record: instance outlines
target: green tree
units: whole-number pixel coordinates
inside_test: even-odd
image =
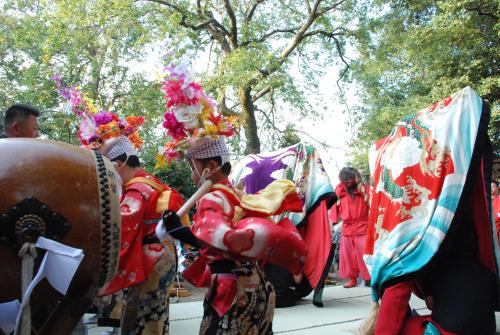
[[[360,125],[355,139],[351,144],[352,163],[367,169],[367,151],[373,141],[386,135],[400,117],[425,107],[466,86],[470,86],[493,106],[493,114],[498,116],[498,101],[500,94],[500,82],[498,56],[500,52],[499,27],[499,2],[466,0],[450,1],[390,1],[368,0],[360,2],[351,14],[359,17],[359,25],[353,40],[358,56],[351,64],[351,71],[348,80],[357,83],[360,88],[361,106],[354,110],[353,120]],[[490,127],[497,135],[494,144],[497,155],[500,149],[498,138],[498,120]]]
[[[1,4],[0,19],[0,102],[0,109],[4,110],[13,102],[29,103],[41,108],[42,112],[40,123],[42,135],[52,139],[77,144],[77,124],[74,116],[67,112],[65,107],[55,90],[54,82],[50,78],[56,74],[62,75],[65,84],[79,84],[85,93],[94,100],[96,105],[103,109],[118,112],[120,116],[133,115],[143,115],[146,119],[141,136],[144,143],[140,154],[145,168],[152,172],[158,147],[165,140],[159,131],[154,131],[161,122],[164,107],[159,83],[157,79],[150,80],[144,71],[134,70],[134,65],[144,61],[149,48],[165,38],[169,32],[168,18],[165,14],[130,0],[116,1],[95,0],[91,1],[68,0],[11,1]],[[158,171],[158,175],[164,182],[177,189],[187,198],[193,193],[194,187],[190,181],[189,167],[179,163]]]
[[[196,186],[192,183],[191,178],[191,170],[188,164],[184,162],[173,161],[170,165],[160,169],[150,172],[154,172],[156,177],[169,186],[180,192],[184,199],[188,199],[197,190]]]
[[[40,1],[10,1],[1,5],[0,28],[0,108],[4,109],[13,102],[22,102],[36,105],[42,109],[41,126],[42,133],[53,139],[75,143],[76,126],[73,116],[67,113],[56,93],[54,83],[49,79],[55,74],[60,74],[67,84],[79,84],[88,95],[100,107],[107,110],[118,111],[123,115],[138,114],[145,115],[148,121],[158,124],[162,113],[162,100],[158,84],[147,79],[143,73],[134,70],[131,64],[144,60],[146,47],[153,42],[165,36],[165,27],[157,25],[157,21],[166,19],[161,13],[153,13],[129,0],[119,1],[96,0],[92,1],[63,0],[53,1]]]
[[[285,129],[283,133],[283,135],[281,139],[281,147],[285,148],[291,146],[300,142],[301,140],[299,136],[296,131],[291,124],[288,124]]]
[[[322,66],[337,61],[347,64],[344,55],[344,42],[347,32],[342,14],[350,5],[349,1],[312,0],[273,1],[259,0],[225,0],[203,1],[177,0],[173,1],[161,0],[149,0],[158,10],[162,10],[171,17],[173,26],[178,27],[178,34],[173,37],[178,41],[188,41],[192,48],[209,48],[211,62],[205,79],[208,88],[216,97],[223,113],[241,115],[246,143],[245,153],[259,153],[261,149],[258,128],[267,128],[267,131],[280,131],[273,123],[272,115],[276,103],[286,104],[301,111],[302,117],[311,113],[307,97],[291,73],[292,57],[299,56],[301,70],[306,77],[308,89],[314,91],[317,87],[317,73],[311,65]]]

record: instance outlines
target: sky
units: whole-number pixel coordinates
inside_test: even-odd
[[[349,125],[347,114],[345,112],[346,106],[339,101],[338,95],[339,91],[336,83],[340,72],[340,66],[333,64],[325,69],[323,77],[318,77],[319,84],[319,88],[315,95],[317,102],[327,105],[327,110],[322,111],[322,117],[316,120],[310,119],[305,119],[295,123],[295,128],[304,132],[312,136],[316,140],[326,144],[330,147],[325,148],[305,134],[298,133],[302,140],[315,146],[318,150],[330,179],[335,186],[338,182],[338,174],[340,170],[347,162],[347,143],[351,139],[353,131]],[[358,102],[353,90],[350,89],[345,92],[346,101],[349,106],[353,106]]]

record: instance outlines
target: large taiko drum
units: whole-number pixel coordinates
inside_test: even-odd
[[[58,142],[28,139],[0,139],[0,262],[1,266],[0,287],[0,303],[17,299],[21,300],[21,260],[18,255],[19,248],[25,240],[35,240],[38,234],[76,248],[83,249],[85,255],[65,297],[54,290],[45,279],[34,290],[30,302],[33,334],[70,334],[78,321],[91,304],[99,288],[114,276],[118,263],[118,255],[120,244],[120,226],[118,184],[115,171],[111,163],[97,152]],[[36,271],[43,256],[43,250],[38,250],[34,271]]]

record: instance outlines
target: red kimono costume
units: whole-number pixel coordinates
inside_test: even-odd
[[[440,335],[454,335],[455,333],[444,330],[441,326],[434,321],[430,315],[426,315],[410,317],[408,315],[410,298],[412,293],[418,296],[422,296],[416,281],[405,281],[392,286],[386,289],[382,298],[376,326],[374,333],[376,335],[410,335],[425,334],[426,329],[431,323],[434,329],[438,330]]]
[[[126,305],[122,314],[122,334],[128,331],[138,334],[168,334],[168,287],[176,272],[175,248],[160,243],[155,234],[155,229],[163,210],[167,209],[176,211],[183,205],[183,200],[179,193],[163,184],[156,178],[141,169],[125,186],[120,205],[122,234],[119,264],[115,278],[104,286],[100,291],[101,296],[109,295],[129,287],[126,297]]]
[[[492,201],[492,206],[493,216],[496,227],[497,234],[497,238],[500,245],[500,195],[497,195]]]
[[[341,183],[336,187],[335,192],[339,200],[332,208],[330,214],[331,221],[335,224],[341,220],[343,221],[341,242],[340,247],[340,258],[339,271],[342,278],[357,279],[360,275],[363,280],[370,280],[370,275],[366,266],[363,260],[364,249],[368,224],[368,220],[369,206],[367,200],[367,196],[369,193],[369,189],[367,185],[362,185],[363,190],[356,190],[353,197],[349,195],[344,184]]]
[[[276,224],[263,216],[269,216],[246,207],[232,188],[227,179],[218,184],[213,185],[211,191],[202,197],[199,201],[192,230],[197,239],[207,245],[201,249],[201,254],[183,275],[189,281],[198,286],[206,286],[210,287],[204,302],[204,315],[200,328],[200,334],[218,334],[222,330],[224,334],[245,335],[259,335],[272,334],[272,322],[274,311],[275,295],[272,285],[266,280],[262,271],[256,264],[256,260],[269,261],[288,268],[292,272],[297,274],[302,271],[306,254],[305,245],[294,225],[286,219]],[[301,210],[302,206],[294,190],[275,213],[292,210]]]

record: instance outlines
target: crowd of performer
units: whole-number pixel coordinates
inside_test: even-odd
[[[303,278],[304,258],[308,251],[296,228],[286,218],[278,222],[271,221],[270,216],[302,211],[300,200],[292,182],[276,181],[255,195],[245,194],[228,180],[231,170],[231,154],[223,136],[200,136],[198,131],[186,132],[187,138],[182,157],[191,167],[193,183],[199,187],[210,181],[209,189],[197,202],[194,217],[177,214],[187,199],[142,168],[137,147],[128,133],[120,132],[112,136],[97,138],[100,144],[96,149],[113,163],[122,183],[120,204],[121,218],[121,246],[118,270],[114,279],[101,288],[97,301],[103,317],[111,317],[111,310],[118,306],[119,327],[122,334],[169,334],[169,289],[177,272],[176,248],[175,241],[199,250],[199,256],[183,274],[186,280],[196,286],[209,288],[203,303],[204,311],[199,334],[271,334],[275,303],[275,291],[262,270],[263,263],[277,264],[290,272],[298,284]],[[469,178],[465,185],[467,191],[461,195],[453,223],[438,251],[422,270],[384,282],[378,289],[380,302],[376,324],[370,332],[377,334],[423,334],[431,328],[439,334],[491,334],[495,326],[493,311],[497,305],[495,274],[484,265],[483,258],[493,257],[490,250],[479,244],[481,237],[471,242],[470,237],[479,229],[469,205],[482,206],[476,200],[482,180]],[[339,172],[339,183],[335,189],[336,201],[330,209],[329,216],[333,231],[335,225],[342,223],[340,243],[339,275],[345,280],[344,287],[371,286],[372,277],[363,257],[376,235],[376,218],[370,230],[370,188],[356,169],[346,166]],[[38,109],[17,103],[4,112],[4,130],[0,138],[38,138]],[[500,199],[498,182],[492,181],[489,205],[500,239]],[[409,299],[412,293],[425,299],[432,315],[416,316],[409,307]],[[471,164],[469,173],[478,173],[482,167],[479,155]]]

